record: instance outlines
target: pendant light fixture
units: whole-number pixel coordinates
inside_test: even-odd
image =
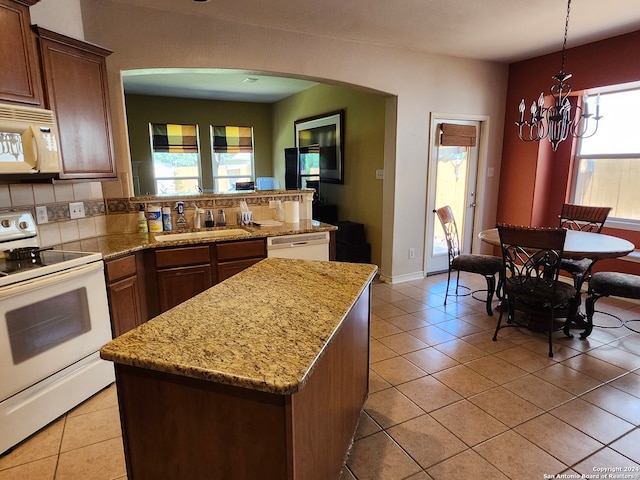
[[[566,81],[573,75],[565,72],[565,59],[571,0],[568,0],[562,52],[562,57],[560,73],[551,77],[557,82],[550,87],[551,97],[551,105],[545,107],[545,98],[543,92],[530,106],[530,120],[525,120],[526,103],[523,97],[519,105],[519,120],[515,122],[518,129],[519,139],[529,142],[548,138],[552,146],[553,151],[557,150],[559,144],[569,136],[586,138],[596,134],[598,123],[601,118],[599,110],[599,94],[596,100],[596,109],[595,116],[588,112],[588,96],[586,92],[582,97],[581,104],[571,105],[570,101],[571,87]]]

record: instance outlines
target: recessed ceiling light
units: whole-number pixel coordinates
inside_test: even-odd
[[[193,2],[198,3],[205,3],[211,1],[209,0],[193,0]]]
[[[247,77],[241,82],[244,83],[256,83],[258,80],[258,78],[251,77]]]

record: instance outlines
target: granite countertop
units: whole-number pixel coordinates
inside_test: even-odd
[[[101,358],[117,363],[277,394],[288,395],[296,392],[305,384],[314,366],[356,300],[376,275],[376,265],[267,258],[108,343],[100,350]]]
[[[279,226],[261,227],[253,225],[247,226],[230,225],[226,227],[203,228],[196,231],[242,229],[247,231],[250,235],[232,235],[203,239],[191,239],[159,242],[155,240],[155,235],[192,231],[196,230],[184,230],[169,232],[109,234],[72,242],[64,243],[61,248],[68,251],[81,251],[101,253],[106,261],[141,250],[151,248],[208,243],[213,242],[258,238],[314,232],[337,230],[336,226],[312,220],[302,220],[297,224],[283,224]]]

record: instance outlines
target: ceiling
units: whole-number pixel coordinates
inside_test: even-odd
[[[202,99],[260,103],[273,103],[311,87],[318,83],[297,79],[262,75],[247,71],[226,69],[156,69],[127,71],[123,72],[123,81],[124,89],[127,94],[137,94]]]
[[[276,29],[425,52],[505,63],[509,63],[561,50],[567,5],[564,0],[406,0],[402,2],[374,0],[281,0],[267,2],[260,0],[213,0],[196,2],[192,0],[115,0],[165,12],[209,16],[239,24],[268,26]],[[181,72],[159,72],[139,71],[125,77],[125,92],[135,93],[253,101],[273,102],[312,86],[313,82],[264,76],[251,72],[201,69]],[[640,0],[576,0],[572,2],[567,44],[569,48],[640,29]],[[258,79],[253,83],[242,82],[246,77]]]

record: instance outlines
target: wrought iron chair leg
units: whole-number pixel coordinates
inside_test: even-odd
[[[548,339],[549,351],[548,356],[552,358],[553,357],[552,338],[553,334],[554,316],[554,310],[552,307],[549,321],[548,334]]]
[[[595,302],[602,296],[595,294],[591,294],[587,296],[585,303],[585,307],[587,324],[585,331],[580,334],[582,339],[587,338],[591,333],[593,329],[593,317],[595,310]]]
[[[512,323],[515,319],[515,302],[512,298],[506,297],[507,307],[507,312],[508,314],[506,323]]]
[[[584,281],[584,277],[583,274],[578,273],[572,275],[574,286],[575,287],[577,291],[579,291]]]
[[[457,270],[456,284],[455,295],[457,296],[458,294],[459,284],[460,270]]]
[[[571,324],[574,323],[576,318],[581,319],[582,317],[579,311],[579,307],[581,302],[580,294],[578,290],[576,297],[570,302],[566,320],[563,329],[565,336],[569,338],[573,338],[573,334],[571,334],[570,329]]]
[[[579,293],[585,281],[589,279],[591,275],[591,271],[593,267],[596,262],[597,261],[593,260],[584,272],[578,273],[572,275],[574,282],[574,286]]]
[[[493,297],[495,289],[495,275],[486,275],[487,288],[486,311],[489,316],[493,316],[492,303]]]
[[[492,339],[493,341],[497,341],[497,336],[498,332],[500,329],[501,325],[502,317],[504,313],[504,310],[501,309],[500,312],[498,319],[497,325]]]
[[[451,269],[449,266],[448,272],[447,285],[445,294],[444,305],[446,305],[447,301],[449,288],[450,284],[451,273]]]
[[[495,292],[497,296],[501,301],[505,300],[504,298],[505,294],[504,293],[504,283],[502,279],[502,275],[500,272],[498,275],[498,280]]]

